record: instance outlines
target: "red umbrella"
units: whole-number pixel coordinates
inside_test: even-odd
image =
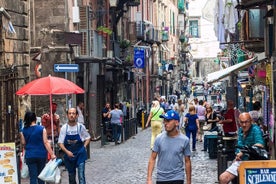
[[[34,80],[28,83],[21,88],[15,93],[18,95],[49,95],[50,97],[50,109],[51,117],[52,137],[52,144],[54,144],[53,126],[52,107],[52,95],[73,94],[79,94],[84,93],[84,90],[78,86],[74,83],[66,79],[57,77],[54,77],[50,75],[47,77],[45,77]],[[54,150],[54,145],[53,148]]]
[[[72,82],[63,78],[48,76],[49,77],[45,77],[34,80],[30,82],[24,86],[15,93],[18,95],[53,95],[72,94],[77,94],[84,93],[84,90]]]

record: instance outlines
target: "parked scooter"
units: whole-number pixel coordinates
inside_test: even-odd
[[[252,145],[254,146],[241,146],[243,147],[236,146],[244,155],[245,157],[246,155],[249,161],[256,160],[269,160],[269,155],[266,149],[261,147],[256,146]],[[242,184],[239,181],[239,176],[230,182],[233,184]],[[238,175],[240,175],[240,172],[238,172]],[[247,162],[245,161],[244,161],[242,162]]]

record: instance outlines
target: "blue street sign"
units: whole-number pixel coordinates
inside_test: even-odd
[[[139,47],[135,47],[134,50],[134,64],[136,68],[144,68],[145,66],[145,49],[140,47],[139,49]]]
[[[77,64],[54,64],[54,72],[79,72],[79,65]]]

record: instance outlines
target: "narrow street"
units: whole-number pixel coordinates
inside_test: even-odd
[[[131,138],[125,142],[115,146],[114,143],[101,147],[100,141],[95,142],[91,142],[90,146],[91,150],[91,158],[87,161],[86,168],[86,172],[87,184],[146,184],[147,167],[150,151],[149,147],[150,143],[151,129],[149,128],[144,130],[139,129],[138,133],[135,137]],[[209,159],[208,153],[201,151],[203,146],[202,142],[197,142],[197,151],[192,152],[192,184],[212,184],[217,183],[217,163],[216,159]],[[62,176],[62,184],[68,184],[67,172],[61,166]],[[22,183],[27,184],[29,180],[24,179]],[[155,176],[153,178],[155,181]]]

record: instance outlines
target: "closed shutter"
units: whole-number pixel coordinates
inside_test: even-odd
[[[89,55],[90,35],[89,36],[90,25],[90,21],[89,17],[91,10],[92,9],[88,6],[82,6],[79,8],[80,12],[80,20],[79,29],[81,34],[82,32],[82,40],[81,51],[81,55],[82,55],[86,56]]]

